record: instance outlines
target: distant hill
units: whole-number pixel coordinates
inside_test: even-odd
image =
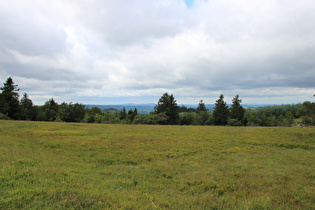
[[[154,111],[154,108],[155,104],[122,104],[120,105],[84,105],[88,108],[97,107],[105,111],[115,111],[115,110],[119,111],[125,107],[125,108],[128,113],[128,110],[132,109],[133,111],[136,107],[138,111],[138,113],[144,114],[148,114],[152,111]]]
[[[101,109],[106,112],[107,111],[119,112],[119,111],[125,107],[125,108],[128,113],[128,110],[137,108],[138,112],[139,113],[144,114],[148,114],[153,111],[156,104],[152,103],[147,103],[149,104],[130,104],[110,105],[84,105],[88,108],[97,107]],[[269,105],[263,104],[242,104],[243,107],[262,107],[267,106]],[[197,108],[198,106],[198,104],[178,104],[178,106],[184,106],[188,108]],[[214,110],[212,109],[216,106],[213,104],[206,104],[206,108],[210,110]]]

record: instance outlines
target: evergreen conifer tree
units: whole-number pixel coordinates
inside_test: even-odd
[[[233,125],[242,125],[244,121],[245,110],[240,104],[242,101],[242,99],[239,99],[239,95],[237,95],[233,98],[232,103],[232,105],[230,109],[230,119],[233,119],[235,124]]]
[[[161,98],[160,98],[157,106],[155,106],[155,111],[157,114],[161,114],[163,113],[166,115],[167,119],[165,120],[165,124],[178,124],[179,120],[179,108],[173,95],[174,94],[169,95],[168,93],[164,93]],[[160,121],[161,124],[164,124],[164,122]]]
[[[19,96],[18,91],[20,90],[16,87],[19,85],[15,85],[12,78],[10,77],[9,77],[4,84],[4,86],[0,88],[1,91],[2,89],[2,93],[0,95],[0,112],[4,114],[13,119],[19,119],[20,117],[20,110]]]
[[[200,100],[199,104],[196,110],[197,112],[206,111],[206,107],[204,102],[202,101],[204,100]]]
[[[228,121],[229,115],[229,109],[225,101],[224,102],[224,97],[222,93],[217,101],[216,99],[215,107],[213,113],[214,124],[217,125],[226,125]]]
[[[21,113],[21,119],[25,120],[29,120],[34,119],[34,109],[32,100],[28,98],[28,97],[27,93],[24,93],[23,97],[20,102],[22,111],[20,111],[24,113]]]

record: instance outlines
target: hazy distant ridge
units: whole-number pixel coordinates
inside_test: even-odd
[[[126,111],[128,111],[130,109],[134,110],[136,107],[138,111],[138,113],[147,114],[148,114],[152,111],[154,111],[154,107],[157,105],[153,103],[149,103],[147,104],[129,104],[111,105],[84,105],[88,108],[97,107],[103,110],[103,109],[107,109],[112,108],[119,110],[123,109],[125,106]],[[242,104],[243,107],[260,107],[267,106],[269,105],[263,104]],[[198,106],[198,104],[178,104],[178,106],[185,106],[189,108],[197,108]],[[210,110],[211,110],[216,106],[213,104],[206,104],[206,108]]]

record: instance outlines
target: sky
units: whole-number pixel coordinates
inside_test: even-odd
[[[237,93],[245,104],[289,104],[307,101],[314,101],[315,85],[315,0],[309,0],[134,0],[0,0],[0,86],[11,76],[20,89],[20,97],[25,91],[34,104],[41,105],[51,98],[58,102],[94,104],[157,103],[159,98],[166,92],[173,94],[178,104],[198,104],[201,99],[207,104],[214,104],[221,93],[228,104],[232,99]]]

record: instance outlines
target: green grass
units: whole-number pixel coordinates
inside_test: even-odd
[[[315,209],[315,127],[297,128],[269,127],[226,127],[204,126],[159,126],[137,125],[111,125],[7,121],[0,121],[0,209],[25,208],[30,209],[97,208],[150,209],[160,208],[183,209],[290,209]]]

